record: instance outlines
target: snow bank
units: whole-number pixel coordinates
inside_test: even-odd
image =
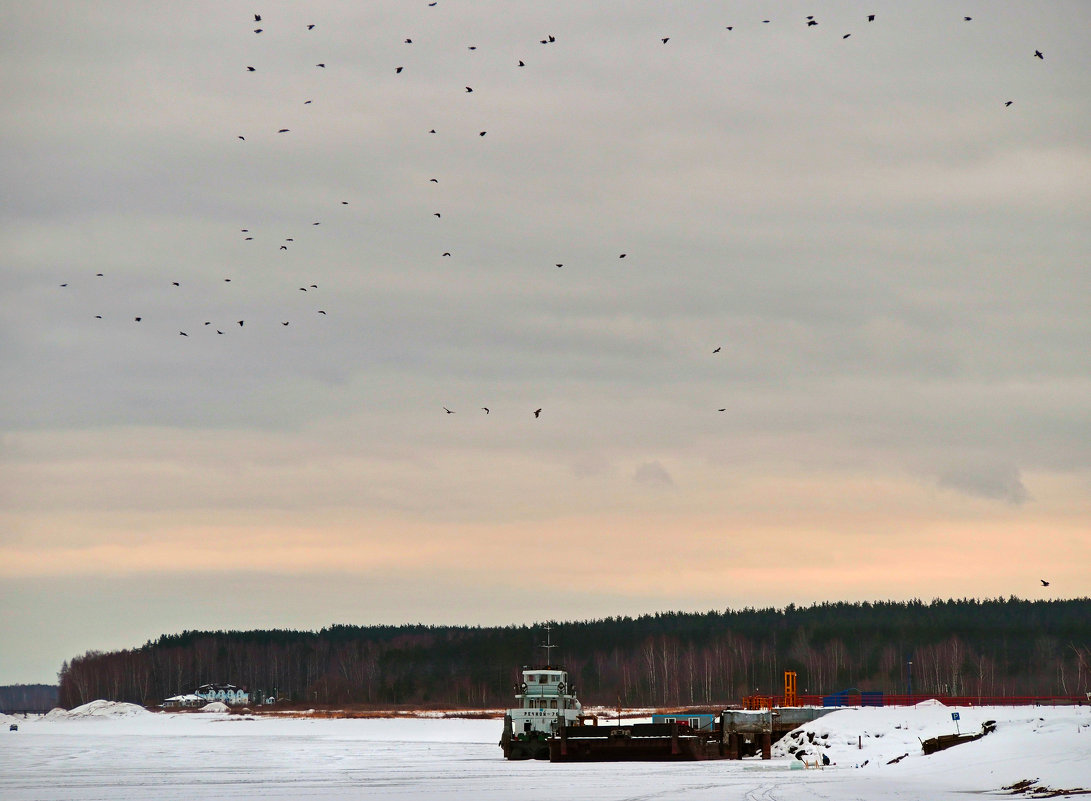
[[[110,701],[99,699],[68,710],[56,707],[44,716],[44,720],[57,720],[95,718],[127,718],[152,714],[139,705],[129,703]]]
[[[215,701],[207,704],[199,710],[200,712],[211,713],[225,713],[230,712],[230,708],[224,703],[219,701]]]

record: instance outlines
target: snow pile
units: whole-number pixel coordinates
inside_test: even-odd
[[[832,712],[789,733],[772,747],[773,758],[793,758],[813,764],[828,756],[831,769],[855,769],[904,776],[931,777],[939,781],[962,774],[979,774],[983,787],[995,791],[1032,778],[1039,787],[1091,789],[1091,711],[1086,707],[947,707],[934,699],[913,707],[847,708]],[[923,754],[922,741],[944,734],[980,734],[986,722],[996,725],[995,731],[975,741],[961,744],[931,755]]]
[[[200,709],[201,712],[212,713],[225,713],[230,711],[230,709],[224,702],[216,701],[207,704]]]
[[[99,699],[68,710],[56,707],[44,716],[45,720],[99,718],[126,718],[152,714],[139,705],[129,703],[103,700]]]

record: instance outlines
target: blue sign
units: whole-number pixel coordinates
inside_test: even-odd
[[[952,712],[951,715],[953,721],[957,721],[961,718],[959,712]]]

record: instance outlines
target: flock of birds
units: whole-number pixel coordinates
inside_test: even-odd
[[[246,318],[235,320],[227,325],[215,324],[211,319],[193,323],[198,329],[208,329],[218,335],[225,335],[227,327],[243,328],[247,322]],[[253,18],[253,35],[264,34],[266,21],[261,13],[254,13]],[[277,244],[279,252],[287,251],[295,242],[295,236],[284,236]],[[256,242],[257,238],[250,227],[239,228],[245,242]],[[548,33],[537,41],[540,45],[553,46],[557,44],[557,37]],[[819,27],[819,20],[812,14],[799,21],[808,28]],[[318,290],[318,283],[310,283],[298,287],[298,292],[313,293]],[[392,68],[395,75],[401,75],[407,70],[405,65],[393,64]],[[867,23],[876,23],[877,14],[867,14],[861,19]],[[247,63],[244,70],[249,73],[259,72],[259,67]],[[672,41],[672,36],[662,36],[658,41],[665,47]],[[524,69],[528,63],[523,59],[516,59],[513,66]],[[290,134],[292,129],[286,127],[274,129],[278,135]],[[178,330],[178,336],[188,338],[193,328]],[[311,314],[327,316],[326,309],[312,308]],[[313,68],[327,70],[327,61],[318,61]],[[133,323],[140,323],[146,318],[145,314],[133,315]],[[475,90],[473,86],[466,85],[462,88],[465,94],[472,94]],[[1044,54],[1039,50],[1034,50],[1033,57],[1044,61]],[[316,24],[310,23],[305,25],[305,30],[309,32],[316,30]],[[288,327],[292,320],[279,319],[279,326]],[[414,45],[413,37],[405,37],[403,45]],[[559,269],[565,267],[565,261],[555,261],[554,266]],[[972,16],[962,16],[962,22],[967,23],[974,21]],[[543,410],[539,408],[533,411],[534,418],[539,418]],[[247,142],[246,134],[237,134],[237,140]],[[171,287],[181,288],[181,281],[171,281]],[[321,225],[322,220],[315,220],[310,223],[312,228]],[[622,251],[616,258],[625,260],[629,254]],[[445,407],[441,407],[446,414],[454,414],[455,410]],[[441,255],[445,257],[451,257],[451,250],[444,250]],[[1010,107],[1015,101],[1006,99],[1003,106]],[[477,45],[466,45],[469,51],[477,51]],[[478,136],[485,137],[489,131],[480,129]],[[733,31],[736,25],[725,25],[726,31]],[[105,279],[105,273],[96,273],[96,279]],[[842,39],[850,39],[852,32],[842,34]],[[479,407],[486,415],[490,413],[489,407]],[[761,24],[772,24],[772,19],[762,19]],[[437,219],[442,218],[442,213],[438,211],[432,213]],[[439,178],[429,178],[431,183],[439,183]],[[426,4],[430,7],[438,6],[438,1]],[[341,206],[349,206],[349,201],[341,200]],[[95,319],[103,319],[103,314],[94,314]],[[716,347],[711,353],[719,353],[722,347]],[[223,283],[231,283],[232,279],[224,277]],[[727,407],[721,407],[718,412],[727,412]],[[304,104],[309,105],[313,102],[309,98]],[[436,134],[434,127],[428,133]],[[69,287],[67,281],[60,287]]]

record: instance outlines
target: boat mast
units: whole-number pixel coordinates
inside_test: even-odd
[[[557,647],[555,644],[551,644],[551,627],[548,623],[545,627],[547,634],[547,643],[538,646],[546,650],[546,658],[545,662],[546,668],[549,668],[551,664],[550,654],[550,650]]]

